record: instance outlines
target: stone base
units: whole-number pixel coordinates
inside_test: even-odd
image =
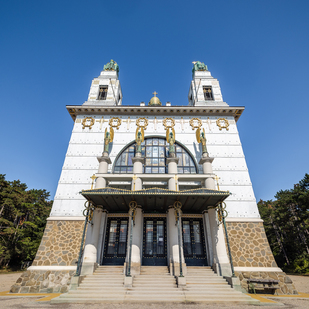
[[[184,276],[180,277],[179,275],[177,278],[176,276],[177,286],[180,287],[185,287],[186,285],[186,277]]]
[[[23,273],[16,282],[10,289],[10,293],[65,293],[69,291],[72,275],[73,277],[76,271],[48,271],[44,270],[40,271],[28,270]]]
[[[171,262],[169,266],[169,268],[170,274],[176,277],[180,276],[180,264],[176,262]],[[186,263],[182,263],[182,275],[186,277],[187,271]]]
[[[124,286],[127,287],[132,287],[133,281],[133,276],[125,276],[124,279]]]
[[[141,268],[141,264],[139,263],[133,263],[132,261],[131,266],[131,275],[133,276],[140,275]],[[128,273],[127,272],[127,264],[125,261],[124,266],[124,274]]]
[[[287,294],[289,295],[298,294],[298,293],[291,279],[283,272],[235,272],[235,275],[239,278],[241,285],[241,287],[247,291],[248,293],[248,288],[247,279],[269,279],[280,280],[279,284],[278,284],[280,288],[276,290],[276,294]]]

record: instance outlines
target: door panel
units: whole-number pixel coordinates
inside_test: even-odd
[[[203,224],[202,219],[196,219],[184,218],[182,221],[183,231],[182,229],[183,235],[183,249],[185,260],[187,266],[207,266],[206,251],[204,239]]]
[[[167,265],[166,246],[166,222],[165,218],[144,218],[144,226],[143,249],[143,257],[142,264],[145,265],[159,266],[163,266]]]
[[[105,265],[123,265],[125,261],[127,245],[128,220],[123,218],[108,218],[107,228],[107,232],[104,249],[103,259],[102,264]]]

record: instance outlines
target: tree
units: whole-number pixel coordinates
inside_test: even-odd
[[[41,240],[49,213],[52,205],[52,201],[48,201],[49,193],[44,190],[27,190],[26,184],[22,183],[18,180],[12,182],[5,180],[5,175],[0,175],[0,266],[15,266],[20,264],[26,260],[33,260]]]
[[[281,190],[275,195],[276,201],[260,201],[258,204],[261,216],[263,220],[267,237],[278,265],[287,271],[300,273],[309,272],[309,198],[309,175],[306,173],[304,178],[290,190]]]

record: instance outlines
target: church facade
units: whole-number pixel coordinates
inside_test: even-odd
[[[167,266],[171,275],[176,277],[179,285],[186,285],[187,266],[210,266],[221,277],[238,279],[229,281],[244,288],[248,287],[246,280],[252,277],[279,279],[279,293],[290,294],[296,292],[293,284],[277,265],[271,252],[257,206],[236,124],[245,108],[240,106],[232,107],[223,101],[219,81],[212,76],[206,65],[200,62],[194,62],[187,106],[175,106],[167,102],[164,106],[155,92],[148,104],[143,102],[137,105],[122,105],[122,92],[119,79],[119,65],[111,59],[97,78],[93,78],[87,101],[80,105],[66,106],[74,122],[73,129],[53,204],[41,244],[31,267],[22,275],[11,289],[12,293],[55,292],[66,292],[75,281],[71,279],[92,274],[98,265],[123,265],[124,284],[130,285],[140,272],[141,266]]]

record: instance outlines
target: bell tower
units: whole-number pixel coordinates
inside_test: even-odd
[[[122,105],[122,92],[119,79],[118,80],[119,72],[119,67],[117,63],[113,60],[106,64],[101,72],[99,77],[93,79],[90,89],[87,101],[82,105],[109,106],[113,106]]]
[[[211,74],[208,70],[207,65],[199,61],[193,62],[192,77],[188,98],[189,102],[189,106],[228,106],[228,104],[224,102],[222,96],[219,81],[211,76]]]

